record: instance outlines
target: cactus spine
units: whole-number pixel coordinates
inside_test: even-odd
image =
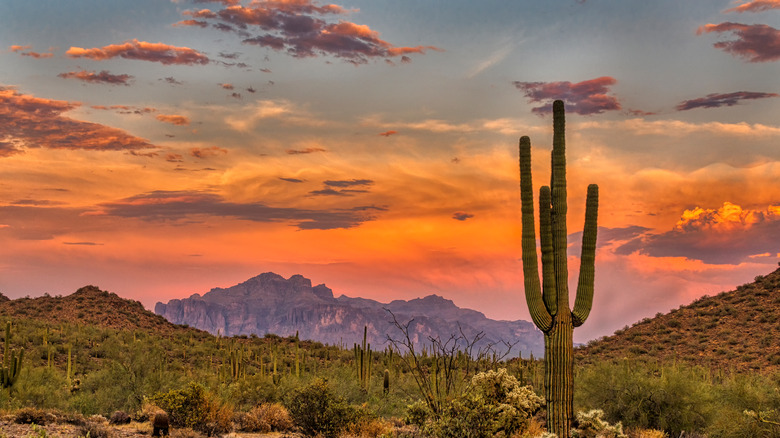
[[[539,279],[534,222],[533,187],[531,175],[530,139],[526,136],[521,138],[519,144],[522,212],[522,253],[525,296],[533,322],[544,333],[545,347],[545,390],[547,405],[548,430],[561,438],[569,438],[573,414],[573,329],[583,324],[589,314],[593,301],[595,253],[597,229],[598,186],[593,184],[588,186],[580,271],[575,302],[573,310],[569,307],[566,222],[567,206],[565,147],[565,127],[564,104],[558,100],[553,103],[553,122],[554,128],[551,185],[541,187],[539,197],[540,234],[543,284]]]

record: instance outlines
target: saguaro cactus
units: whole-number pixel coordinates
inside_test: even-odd
[[[574,308],[570,311],[569,302],[567,255],[567,206],[564,103],[560,100],[553,102],[553,116],[554,134],[553,141],[551,187],[541,186],[539,197],[540,235],[543,282],[540,286],[534,222],[533,187],[531,173],[530,139],[526,136],[521,138],[519,144],[522,214],[522,254],[525,294],[528,307],[534,324],[544,333],[545,347],[545,387],[548,429],[560,438],[569,438],[573,413],[573,329],[583,324],[590,312],[593,300],[595,252],[597,230],[598,186],[594,184],[588,185],[582,245],[581,264]]]
[[[9,321],[6,325],[5,334],[3,363],[1,368],[0,366],[0,383],[3,388],[8,388],[9,393],[16,382],[21,369],[25,349],[21,348],[17,357],[15,351],[9,352],[9,346],[11,334],[11,322]]]

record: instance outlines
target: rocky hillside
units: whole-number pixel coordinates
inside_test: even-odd
[[[230,336],[238,334],[257,334],[261,336],[267,333],[288,336],[298,333],[300,338],[349,347],[362,339],[364,325],[368,328],[368,340],[376,351],[387,346],[387,335],[400,339],[402,334],[391,322],[393,313],[401,324],[409,323],[409,335],[418,346],[428,342],[429,337],[439,338],[445,341],[461,332],[471,339],[480,332],[485,336],[476,348],[483,348],[492,343],[500,352],[506,348],[504,342],[517,343],[512,349],[513,356],[521,351],[526,358],[531,353],[537,356],[543,353],[543,341],[541,333],[528,321],[495,321],[476,311],[457,307],[450,300],[434,295],[408,301],[401,300],[385,303],[362,298],[334,297],[332,290],[324,285],[313,286],[310,280],[296,274],[288,279],[273,273],[265,273],[229,288],[216,288],[203,295],[195,294],[188,298],[156,304],[154,312],[177,324],[186,324],[216,334]]]
[[[167,334],[188,329],[172,324],[164,318],[145,309],[140,302],[122,298],[114,293],[103,291],[94,286],[86,286],[67,296],[52,296],[46,295],[35,298],[22,298],[11,300],[0,294],[0,317],[19,318],[34,318],[56,323],[64,322],[69,323],[76,323],[111,328],[118,330],[134,330],[149,331],[159,334]]]
[[[667,313],[645,319],[610,336],[591,342],[586,346],[576,350],[576,358],[584,363],[637,357],[652,360],[675,360],[722,369],[770,371],[780,369],[780,269],[767,275],[756,277],[755,282],[739,286],[736,290],[701,299]]]

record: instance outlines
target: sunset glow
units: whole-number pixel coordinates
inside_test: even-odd
[[[566,101],[571,281],[576,281],[586,185],[601,186],[595,300],[590,320],[575,332],[575,341],[583,342],[702,296],[734,288],[776,268],[780,249],[780,92],[777,79],[780,41],[779,1],[672,1],[599,4],[589,0],[494,2],[437,2],[362,0],[332,4],[311,0],[75,2],[35,0],[0,4],[0,186],[0,292],[10,297],[68,294],[89,283],[152,307],[155,303],[236,284],[261,273],[300,274],[345,295],[386,301],[438,294],[497,319],[529,319],[522,291],[517,143],[521,135],[530,135],[536,187],[548,181],[552,138],[551,101]]]

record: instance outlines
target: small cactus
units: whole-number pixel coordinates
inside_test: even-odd
[[[8,388],[10,393],[12,387],[16,382],[20,373],[22,365],[24,353],[24,349],[22,347],[17,356],[15,351],[9,351],[9,346],[11,334],[11,322],[9,321],[6,326],[5,335],[3,364],[1,369],[0,367],[0,378],[3,388]]]

